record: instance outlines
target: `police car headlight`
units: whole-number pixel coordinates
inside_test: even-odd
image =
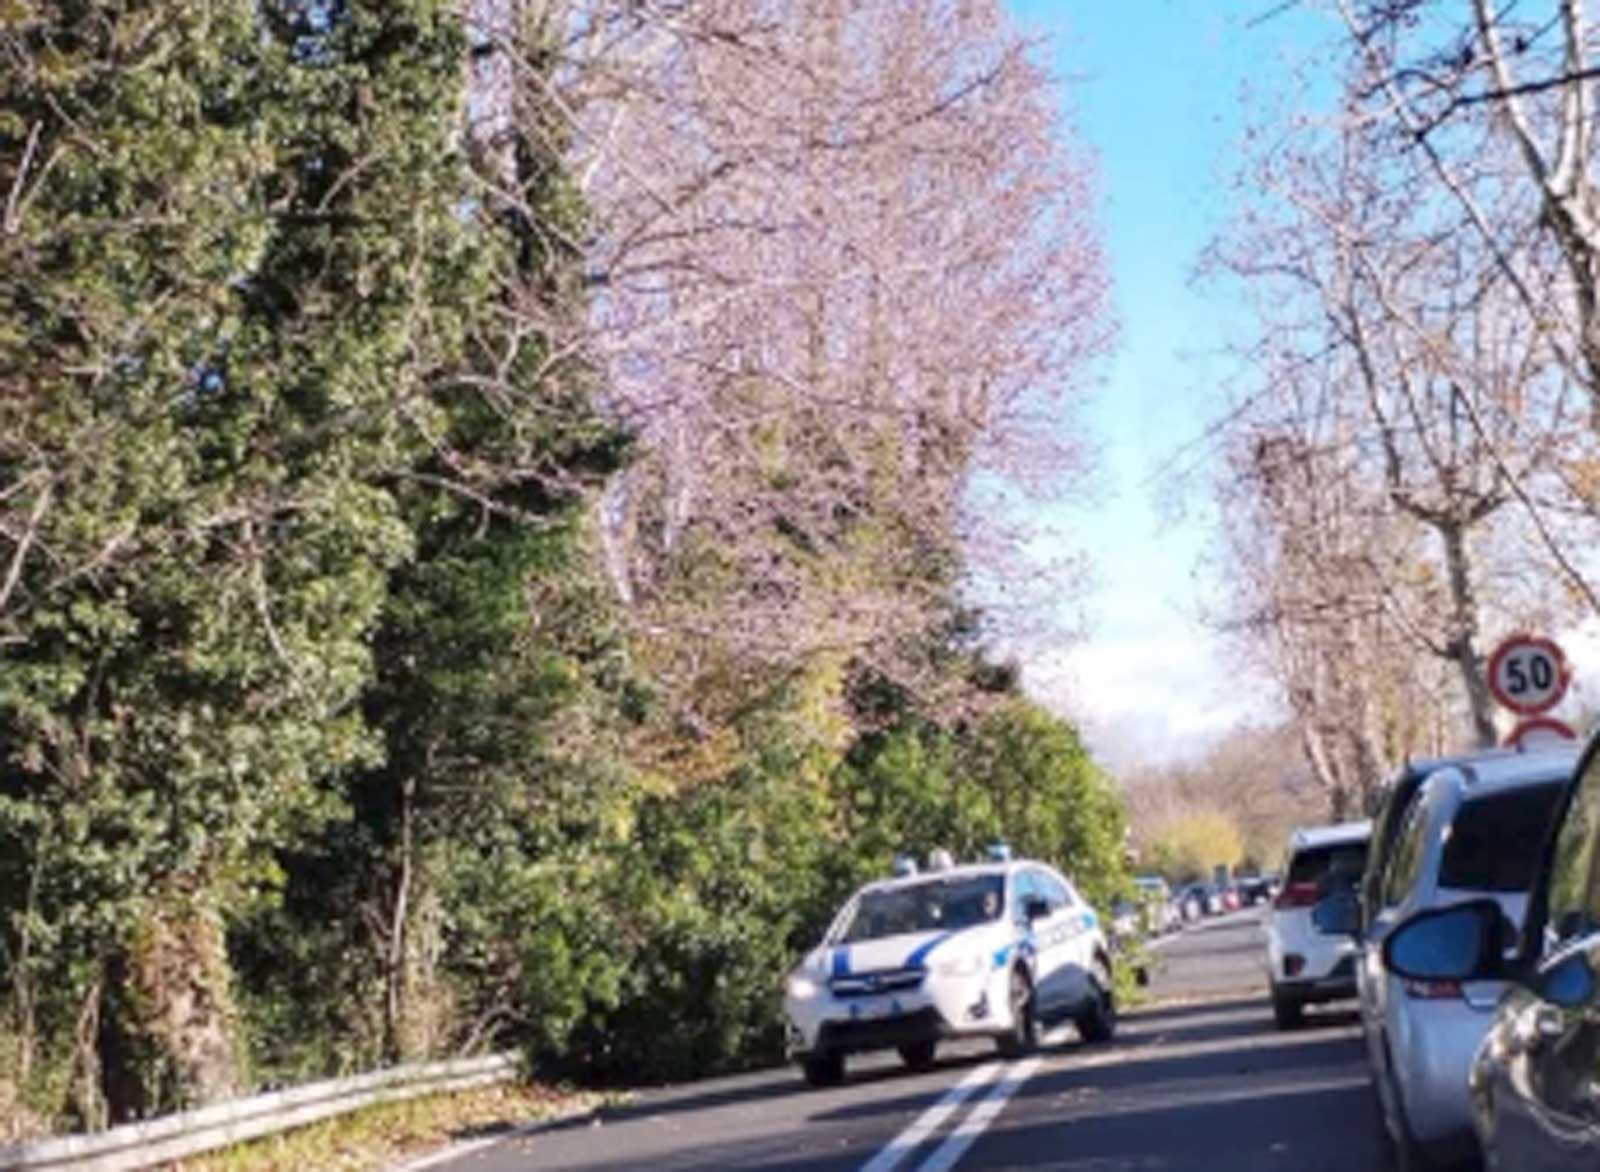
[[[819,992],[820,987],[817,981],[810,976],[802,972],[790,973],[785,982],[785,990],[788,996],[796,1000],[808,1000]]]
[[[985,958],[982,954],[969,954],[941,960],[934,965],[934,972],[941,977],[969,977],[977,975],[983,971]]]

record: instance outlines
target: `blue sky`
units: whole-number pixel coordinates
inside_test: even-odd
[[[1243,333],[1247,321],[1216,289],[1195,289],[1189,278],[1204,247],[1228,219],[1237,155],[1247,123],[1292,86],[1293,69],[1336,31],[1315,5],[1304,4],[1252,25],[1276,0],[1010,0],[1011,15],[1026,32],[1042,37],[1041,55],[1058,79],[1065,117],[1098,159],[1103,227],[1122,338],[1087,417],[1101,451],[1101,501],[1058,518],[1088,553],[1095,577],[1086,642],[1073,648],[1039,648],[1024,657],[1030,691],[1080,723],[1095,753],[1115,769],[1192,754],[1242,719],[1269,719],[1274,710],[1270,686],[1242,676],[1236,663],[1207,633],[1197,613],[1210,588],[1200,564],[1207,539],[1207,478],[1198,476],[1180,521],[1159,504],[1157,470],[1181,453],[1186,467],[1205,456],[1201,436],[1226,407],[1224,342]]]

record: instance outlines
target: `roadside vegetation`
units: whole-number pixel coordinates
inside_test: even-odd
[[[1140,871],[1162,874],[1174,883],[1209,880],[1218,865],[1245,875],[1278,869],[1292,828],[1328,817],[1326,804],[1300,752],[1291,726],[1262,728],[1240,727],[1195,759],[1130,771],[1120,778]]]
[[[223,0],[199,6],[24,0],[0,12],[0,1140],[150,1116],[255,1090],[435,1056],[520,1046],[537,1074],[595,1084],[704,1075],[779,1056],[778,980],[850,888],[906,849],[973,853],[995,838],[1060,864],[1103,904],[1123,882],[1122,802],[1068,724],[1030,701],[992,647],[1017,618],[1049,616],[1011,498],[1077,492],[1089,474],[1071,411],[1111,338],[1090,171],[1029,52],[992,3],[523,4],[520,0]]]
[[[299,1172],[313,1168],[321,1172],[377,1172],[421,1159],[449,1144],[512,1135],[517,1129],[559,1124],[605,1107],[614,1095],[535,1084],[499,1086],[372,1107],[285,1133],[165,1165],[165,1172]]]

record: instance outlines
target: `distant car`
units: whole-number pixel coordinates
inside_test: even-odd
[[[1284,884],[1266,921],[1267,958],[1270,995],[1276,1023],[1281,1030],[1300,1024],[1306,1005],[1354,997],[1358,888],[1371,832],[1370,823],[1363,821],[1298,829],[1291,836]]]
[[[1251,876],[1239,880],[1237,885],[1241,904],[1247,908],[1270,902],[1273,892],[1269,879],[1263,876]]]
[[[1520,931],[1540,854],[1577,759],[1576,748],[1494,757],[1442,767],[1418,787],[1399,831],[1367,940],[1380,942],[1395,923],[1422,910],[1479,898],[1494,899],[1506,919],[1508,939]],[[1476,1155],[1468,1090],[1469,1069],[1504,990],[1504,981],[1415,981],[1385,971],[1380,964],[1361,981],[1361,1009],[1369,1059],[1387,1133],[1406,1169],[1469,1159]]]
[[[1141,907],[1129,899],[1117,899],[1112,902],[1110,912],[1109,937],[1119,945],[1126,945],[1140,939],[1143,934],[1141,920]]]
[[[1143,907],[1145,932],[1154,935],[1160,935],[1174,930],[1182,924],[1182,914],[1166,880],[1158,876],[1141,876],[1134,879],[1136,892]]]
[[[932,1064],[940,1040],[958,1037],[992,1037],[1003,1055],[1016,1056],[1035,1047],[1040,1025],[1072,1020],[1087,1042],[1108,1041],[1116,1025],[1110,950],[1096,914],[1061,873],[1040,862],[1007,859],[901,876],[865,885],[843,906],[823,940],[786,978],[784,1004],[789,1049],[811,1085],[833,1085],[843,1078],[847,1054],[892,1048],[914,1069]]]
[[[1182,896],[1185,905],[1185,918],[1191,921],[1218,914],[1222,911],[1220,896],[1209,884],[1195,883],[1185,887]]]

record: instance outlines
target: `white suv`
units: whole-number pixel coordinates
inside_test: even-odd
[[[1283,885],[1268,917],[1266,926],[1268,975],[1275,1020],[1281,1030],[1300,1024],[1305,1005],[1355,997],[1357,942],[1353,933],[1359,887],[1371,833],[1371,822],[1362,821],[1298,829],[1291,835]]]
[[[1004,1055],[1019,1055],[1035,1046],[1040,1024],[1073,1019],[1086,1041],[1109,1040],[1115,1028],[1110,953],[1096,914],[1059,872],[1037,861],[1008,860],[953,867],[867,884],[845,904],[824,939],[786,979],[784,1003],[790,1051],[813,1086],[840,1082],[847,1053],[894,1048],[913,1069],[932,1063],[940,1039],[963,1036],[993,1036]]]

